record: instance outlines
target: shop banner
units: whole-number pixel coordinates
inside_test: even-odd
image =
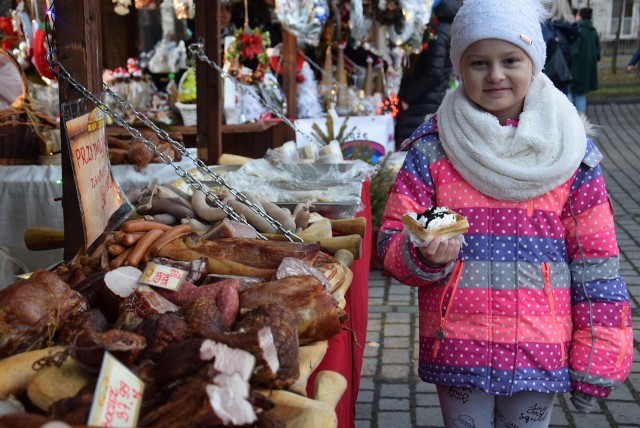
[[[106,230],[112,230],[131,212],[133,208],[117,182],[113,179],[106,140],[105,114],[102,110],[94,108],[90,111],[85,100],[62,104],[63,120],[67,135],[67,140],[83,222],[86,252],[90,252],[93,246]]]

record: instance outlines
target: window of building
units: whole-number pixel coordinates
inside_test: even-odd
[[[615,35],[618,27],[619,15],[622,9],[621,36],[628,36],[632,35],[632,21],[634,0],[613,0],[612,11],[612,15],[610,29],[610,34]]]

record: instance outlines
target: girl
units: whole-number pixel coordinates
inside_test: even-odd
[[[599,165],[602,156],[585,131],[585,127],[575,108],[542,72],[546,51],[540,24],[545,14],[541,3],[530,0],[465,0],[452,25],[451,61],[464,83],[446,96],[436,114],[424,122],[404,144],[410,150],[388,198],[379,235],[378,249],[388,272],[406,285],[419,287],[420,331],[419,375],[423,380],[437,385],[445,426],[472,426],[545,427],[549,424],[554,394],[571,392],[574,407],[587,413],[597,405],[596,397],[605,397],[627,377],[631,366],[633,342],[628,291],[617,271],[619,252],[615,235],[613,214]],[[470,227],[462,247],[459,239],[435,239],[427,245],[416,244],[402,233],[401,215],[434,206],[447,207],[467,217]]]

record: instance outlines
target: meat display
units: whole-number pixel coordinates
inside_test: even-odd
[[[155,221],[136,219],[125,222],[118,231],[105,237],[104,246],[91,255],[80,255],[54,272],[41,270],[0,292],[0,363],[6,357],[23,356],[20,366],[5,359],[11,366],[12,383],[0,391],[0,400],[12,395],[25,397],[25,408],[43,411],[33,414],[44,420],[54,420],[76,425],[86,424],[104,354],[108,352],[126,366],[145,383],[138,425],[151,427],[198,426],[263,426],[284,427],[287,423],[282,411],[272,413],[275,405],[264,391],[293,389],[301,378],[301,345],[325,341],[339,333],[348,316],[331,292],[348,283],[343,265],[321,249],[320,242],[286,242],[233,237],[206,239],[188,227],[162,225]],[[41,376],[26,397],[25,386],[41,366],[61,379],[61,367],[74,367],[73,391],[59,391]],[[149,278],[162,278],[168,271],[177,278],[173,287],[156,286]],[[0,364],[0,385],[8,369]],[[43,400],[29,402],[30,397],[47,397]],[[48,347],[29,355],[24,351]],[[314,401],[301,395],[299,402]],[[219,236],[230,236],[225,227]]]
[[[259,284],[241,291],[240,296],[240,309],[252,309],[267,303],[279,303],[285,305],[294,313],[297,323],[299,344],[304,345],[317,341],[326,340],[336,335],[340,332],[342,324],[348,320],[348,314],[339,307],[337,302],[318,279],[309,275],[298,275]]]
[[[201,257],[206,257],[209,261],[209,273],[257,277],[267,279],[271,278],[282,261],[286,257],[295,257],[312,264],[320,251],[320,244],[316,242],[312,243],[298,243],[271,241],[243,238],[228,238],[213,240],[205,240],[196,234],[191,234],[182,238],[174,240],[159,250],[158,255],[176,260],[189,261]]]
[[[55,333],[71,315],[86,310],[88,305],[85,299],[78,293],[74,291],[61,279],[55,273],[43,270],[37,270],[30,278],[16,283],[0,291],[0,358],[31,349],[43,348],[53,341]]]

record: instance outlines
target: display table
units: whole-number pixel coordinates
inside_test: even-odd
[[[26,248],[24,241],[24,234],[27,229],[34,227],[42,227],[60,230],[64,229],[62,202],[56,199],[62,196],[61,169],[60,165],[27,165],[23,166],[0,166],[0,193],[2,200],[0,207],[0,246],[6,248],[9,254],[23,262],[30,271],[40,268],[46,268],[63,260],[63,250],[31,251]],[[164,164],[149,164],[143,171],[138,172],[130,165],[112,165],[114,178],[124,190],[142,188],[150,184],[174,182],[177,178],[174,169]],[[9,272],[10,263],[0,263],[0,288],[14,282],[13,271]],[[196,167],[190,159],[186,159],[176,164],[186,170],[190,170]],[[189,151],[195,158],[196,154],[194,149]],[[80,228],[77,233],[83,233]]]
[[[25,247],[23,236],[26,229],[33,227],[63,228],[62,202],[52,200],[60,196],[62,186],[58,181],[61,175],[60,166],[26,166],[0,166],[0,187],[4,201],[0,206],[0,245],[7,248],[12,255],[25,263],[30,270],[49,267],[63,259],[63,250],[31,251]],[[366,338],[368,314],[368,277],[370,261],[372,223],[368,180],[363,184],[362,195],[364,209],[356,214],[367,219],[366,234],[362,241],[362,251],[360,259],[356,260],[351,267],[354,275],[351,285],[345,296],[346,302],[345,310],[349,315],[349,320],[340,334],[329,341],[329,348],[322,362],[308,381],[309,388],[313,385],[316,373],[323,370],[331,370],[342,374],[347,380],[347,388],[336,408],[340,428],[353,427],[355,418],[355,405],[359,390],[360,375]],[[149,184],[173,182],[176,176],[173,169],[163,164],[151,164],[142,172],[136,172],[131,166],[117,165],[112,167],[115,178],[125,190],[144,187]],[[14,282],[12,275],[2,271],[0,288]],[[186,170],[191,169],[192,163],[188,160],[179,164]],[[313,395],[310,389],[308,396]]]
[[[368,180],[363,183],[362,198],[364,209],[357,213],[355,217],[365,217],[367,221],[366,233],[362,240],[362,250],[360,258],[354,262],[351,268],[354,276],[350,287],[345,296],[346,303],[345,310],[349,315],[349,320],[340,334],[329,340],[329,345],[326,355],[319,366],[308,380],[307,395],[312,396],[312,389],[316,374],[323,370],[331,370],[342,374],[347,380],[347,388],[336,408],[339,428],[355,427],[355,407],[359,391],[360,377],[366,340],[368,316],[368,280],[371,255],[372,221],[371,205],[369,193],[371,184]]]

